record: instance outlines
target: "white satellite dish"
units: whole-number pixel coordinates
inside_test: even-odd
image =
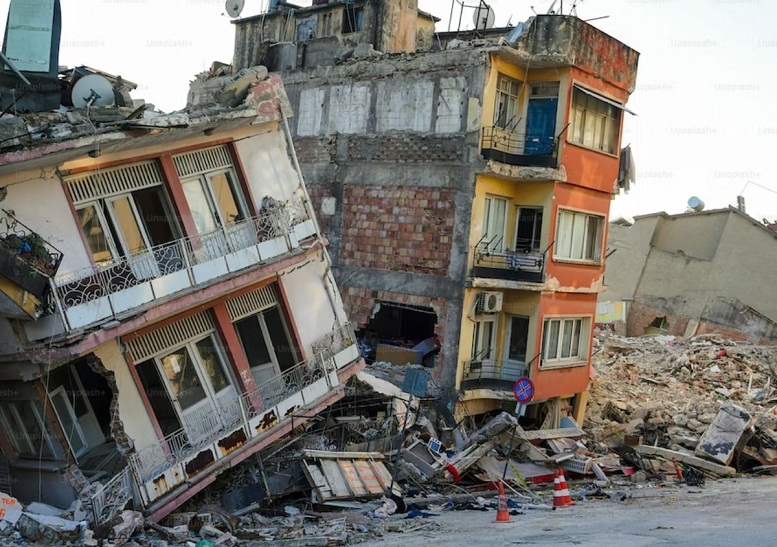
[[[115,100],[113,87],[110,81],[106,78],[98,74],[89,74],[78,79],[73,87],[72,94],[72,102],[74,107],[79,108],[106,106],[114,104]]]
[[[225,6],[226,11],[230,17],[234,18],[238,18],[244,7],[244,0],[227,0]]]
[[[473,21],[476,30],[484,30],[493,28],[495,21],[495,13],[493,9],[482,1],[478,7],[474,8],[473,17]]]
[[[705,205],[703,201],[699,197],[693,196],[688,199],[687,205],[690,210],[696,212],[700,212],[704,209]]]

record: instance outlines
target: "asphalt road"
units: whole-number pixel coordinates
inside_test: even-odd
[[[575,506],[551,511],[528,511],[512,517],[512,523],[494,524],[495,512],[461,511],[441,512],[440,516],[434,518],[438,525],[431,530],[392,534],[360,544],[365,547],[420,546],[433,544],[448,547],[536,545],[590,545],[600,547],[650,546],[657,545],[770,547],[777,545],[777,477],[732,479],[709,482],[703,487],[672,486],[616,489],[630,497],[623,501],[616,499],[589,499],[578,502]]]

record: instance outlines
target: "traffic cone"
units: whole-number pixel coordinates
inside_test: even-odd
[[[511,521],[507,505],[507,499],[505,494],[504,487],[502,481],[498,481],[498,500],[497,513],[496,520],[493,522],[500,523],[510,523]]]
[[[555,508],[574,505],[571,498],[562,469],[558,467],[554,480],[553,505]]]

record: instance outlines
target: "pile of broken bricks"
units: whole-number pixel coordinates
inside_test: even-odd
[[[725,476],[747,471],[769,471],[777,462],[777,392],[774,388],[774,376],[777,371],[777,346],[755,345],[734,342],[711,334],[686,339],[672,336],[649,336],[630,338],[601,333],[596,337],[593,361],[595,376],[592,381],[590,402],[586,414],[585,429],[597,441],[612,446],[632,446],[640,454],[684,461],[713,476]]]

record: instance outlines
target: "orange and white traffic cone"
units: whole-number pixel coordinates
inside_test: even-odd
[[[555,507],[565,507],[574,505],[570,495],[562,469],[558,467],[554,480],[553,505]]]
[[[500,523],[510,523],[511,521],[507,505],[507,499],[505,494],[504,487],[502,481],[498,481],[498,500],[496,520],[493,522]]]

